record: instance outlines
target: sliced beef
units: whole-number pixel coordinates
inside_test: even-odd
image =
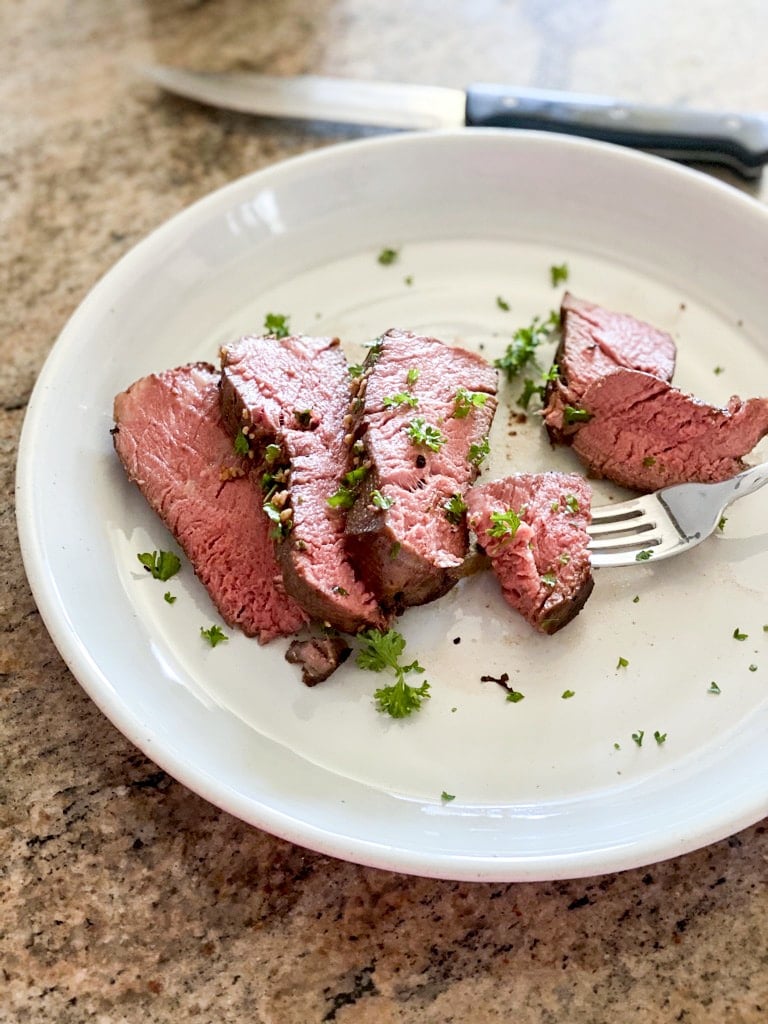
[[[471,488],[467,495],[469,521],[491,560],[491,566],[500,582],[505,599],[539,632],[551,634],[563,627],[580,611],[593,588],[586,529],[591,519],[591,489],[583,478],[574,474],[547,472],[542,474],[520,474]]]
[[[349,656],[352,650],[343,637],[336,635],[326,635],[294,640],[290,645],[285,657],[289,663],[301,666],[302,672],[302,680],[306,686],[313,686],[327,679]]]
[[[544,422],[553,443],[566,443],[579,426],[579,419],[569,422],[573,410],[581,410],[583,393],[589,385],[619,368],[637,369],[667,381],[671,380],[675,364],[676,346],[669,334],[629,315],[610,311],[566,292],[561,305],[561,340],[554,359],[558,372],[557,377],[548,383],[545,399]]]
[[[235,456],[231,435],[222,421],[219,405],[219,376],[211,365],[199,363],[142,378],[115,398],[113,439],[116,451],[128,474],[181,546],[225,621],[264,642],[296,632],[308,618],[297,603],[286,593],[269,535],[270,525],[262,510],[262,497],[258,478],[251,473],[249,460]]]
[[[476,477],[496,406],[497,373],[482,357],[432,338],[392,329],[379,339],[366,358],[363,375],[353,382],[353,456],[367,471],[348,517],[347,532],[362,575],[386,607],[396,611],[434,599],[449,590],[459,577],[468,546],[468,534],[463,504],[465,491]]]
[[[222,411],[233,434],[246,430],[249,444],[266,466],[268,492],[266,506],[279,539],[278,554],[286,589],[313,618],[346,632],[381,626],[385,620],[372,592],[359,580],[346,549],[344,508],[328,505],[347,470],[349,447],[345,442],[351,383],[346,361],[337,339],[297,337],[280,338],[270,337],[246,337],[222,349]]]
[[[658,377],[636,371],[620,370],[592,384],[582,394],[581,404],[591,418],[580,426],[573,439],[573,449],[594,477],[603,477],[630,488],[646,491],[685,481],[707,482],[727,479],[745,468],[742,458],[768,433],[768,398],[754,398],[744,401],[732,396],[726,409],[716,408],[680,391]]]

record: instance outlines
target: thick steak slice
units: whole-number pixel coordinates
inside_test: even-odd
[[[548,383],[545,402],[544,421],[553,443],[566,443],[578,427],[578,421],[570,424],[567,408],[580,410],[584,392],[591,383],[620,368],[641,370],[667,381],[671,380],[675,365],[676,347],[670,335],[627,314],[613,312],[566,293],[561,304],[561,340],[554,359],[558,372],[557,377]]]
[[[115,398],[113,442],[127,473],[175,537],[226,622],[265,643],[274,638],[295,633],[308,618],[296,602],[286,593],[275,557],[269,522],[261,509],[262,499],[258,478],[248,471],[248,461],[234,455],[231,435],[222,422],[219,405],[219,375],[211,365],[199,363],[142,378]]]
[[[725,409],[711,406],[684,393],[654,376],[636,371],[620,370],[590,385],[582,395],[582,406],[592,418],[580,426],[573,439],[573,449],[594,477],[603,477],[630,488],[649,491],[680,482],[709,482],[727,479],[745,468],[742,458],[768,433],[768,398],[753,398],[745,401],[733,396]]]
[[[346,632],[383,625],[384,618],[373,594],[358,578],[346,550],[344,509],[328,505],[328,499],[336,493],[347,468],[349,448],[345,441],[350,395],[350,380],[346,360],[337,339],[296,337],[280,339],[269,337],[246,337],[222,349],[222,411],[233,434],[246,428],[258,458],[269,444],[281,449],[275,463],[286,467],[285,485],[269,499],[270,515],[283,517],[277,529],[282,538],[277,550],[286,588],[311,617]]]
[[[371,348],[361,377],[352,384],[357,393],[352,405],[355,459],[369,468],[347,520],[347,530],[360,572],[386,608],[398,611],[437,598],[455,584],[467,553],[468,537],[463,500],[465,491],[475,478],[484,453],[476,449],[486,439],[496,407],[497,372],[480,356],[432,338],[391,329]]]
[[[538,631],[551,634],[563,627],[580,611],[593,588],[586,529],[590,521],[591,488],[579,475],[547,472],[542,474],[521,474],[471,488],[467,495],[469,522],[490,558],[492,568],[500,582],[505,599]]]

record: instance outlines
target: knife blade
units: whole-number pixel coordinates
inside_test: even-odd
[[[427,130],[462,127],[500,127],[559,132],[637,148],[676,160],[724,165],[746,178],[758,178],[768,158],[768,117],[761,114],[734,113],[628,103],[614,98],[490,84],[474,84],[463,90],[446,87],[358,80],[309,75],[290,77],[265,75],[248,72],[215,73],[157,65],[145,68],[145,75],[164,90],[208,105],[261,116],[374,126],[383,128]]]

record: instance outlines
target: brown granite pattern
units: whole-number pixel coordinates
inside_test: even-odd
[[[0,282],[0,905],[0,1022],[246,1022],[250,1024],[540,1022],[599,1024],[616,1021],[751,1024],[768,1019],[768,835],[763,824],[698,852],[641,870],[578,881],[545,884],[471,885],[403,877],[335,861],[276,840],[218,811],[158,770],[105,720],[64,667],[36,612],[18,556],[12,493],[17,438],[33,381],[60,328],[94,282],[136,241],[187,203],[241,174],[342,136],[220,113],[161,96],[137,78],[134,65],[150,58],[211,68],[248,66],[282,72],[314,71],[456,84],[482,78],[623,94],[631,98],[757,109],[766,104],[763,69],[768,10],[762,0],[745,0],[733,7],[710,0],[629,4],[616,0],[429,0],[413,5],[397,0],[125,0],[121,3],[8,0],[0,6]]]

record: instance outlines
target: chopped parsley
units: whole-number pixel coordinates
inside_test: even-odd
[[[312,418],[312,409],[306,409],[302,410],[294,409],[294,417],[300,427],[307,428],[310,426]]]
[[[656,457],[650,455],[643,458],[642,463],[643,467],[649,468],[656,464]]]
[[[574,690],[567,689],[561,694],[561,699],[569,699],[576,695]]]
[[[402,405],[408,405],[412,408],[418,406],[418,398],[408,392],[400,392],[393,395],[383,397],[383,406],[386,408],[398,407]]]
[[[264,329],[271,335],[279,339],[290,336],[289,320],[289,316],[278,314],[268,313],[265,318],[264,325]]]
[[[716,681],[712,681],[707,692],[713,694],[719,695],[722,691]]]
[[[291,509],[285,509],[277,505],[272,501],[263,503],[262,509],[273,524],[270,535],[273,539],[282,539],[289,533],[292,528],[292,515],[282,515],[286,511],[290,513]]]
[[[565,423],[569,425],[576,423],[585,423],[592,419],[592,414],[585,409],[566,404],[563,413]]]
[[[383,247],[380,251],[377,257],[378,263],[384,266],[393,265],[399,258],[399,250],[391,247]]]
[[[558,560],[560,564],[565,565],[569,564],[571,557],[570,553],[564,551],[558,556]]]
[[[351,508],[355,501],[357,491],[361,483],[367,474],[368,466],[362,465],[344,474],[338,490],[327,499],[327,505],[332,508],[341,508],[346,509]]]
[[[517,703],[524,699],[524,694],[514,689],[510,689],[506,697],[506,702]]]
[[[628,667],[629,663],[626,657],[620,656],[617,663],[616,667],[617,669],[622,668]]]
[[[370,495],[371,502],[377,509],[385,511],[392,507],[395,503],[395,499],[391,497],[383,495],[379,489],[374,489]]]
[[[406,382],[409,387],[414,385],[418,381],[420,374],[419,368],[413,367],[408,370],[406,377]]]
[[[154,579],[166,581],[176,574],[182,566],[179,557],[173,552],[161,550],[136,554],[137,558]]]
[[[448,500],[442,506],[447,520],[456,526],[462,521],[463,517],[467,510],[467,506],[461,493],[457,492]]]
[[[441,800],[444,802],[449,802],[455,800],[455,794],[451,794],[444,790],[443,790],[441,794]]]
[[[250,449],[249,441],[242,428],[237,434],[234,439],[233,445],[235,454],[243,456],[247,455]]]
[[[750,664],[749,667],[749,672],[753,672],[757,671],[758,666],[755,664]]]
[[[637,732],[632,734],[632,738],[639,748],[642,746],[644,735],[644,730],[640,730]]]
[[[635,557],[635,561],[646,561],[652,557],[653,551],[645,549],[638,552]]]
[[[348,372],[350,376],[354,379],[361,377],[364,371],[364,367],[360,364],[353,364],[348,366]]]
[[[640,599],[639,595],[635,595],[632,600],[634,604],[635,603],[639,603]]]
[[[267,465],[272,465],[281,455],[281,449],[279,445],[271,443],[266,446],[264,453],[264,459]]]
[[[166,591],[164,595],[164,599],[166,603],[171,604],[175,602],[177,598],[170,591]]]
[[[545,322],[539,317],[534,317],[529,326],[520,328],[514,333],[512,341],[507,347],[504,354],[494,361],[494,366],[504,371],[510,381],[529,363],[533,362],[536,349],[543,342],[549,339],[559,323],[559,314],[553,310]]]
[[[490,453],[490,444],[487,434],[480,442],[474,442],[470,445],[467,456],[467,460],[474,466],[479,467],[485,459]]]
[[[555,572],[547,572],[541,576],[541,582],[549,587],[555,587],[557,583],[557,578]]]
[[[467,417],[473,408],[479,408],[485,405],[488,400],[488,394],[481,392],[471,392],[460,386],[454,398],[454,409],[453,416],[457,419],[462,419]]]
[[[404,280],[405,285],[409,287],[413,285],[413,280],[414,280],[412,275],[407,275],[404,279]]]
[[[728,520],[726,516],[721,516],[718,522],[717,526],[718,530],[723,531]]]
[[[723,373],[725,369],[721,366],[716,366],[713,371],[715,375],[719,375]]]
[[[423,417],[414,417],[406,427],[406,431],[412,443],[416,445],[423,445],[436,453],[447,440],[437,427],[427,424]]]
[[[394,684],[377,689],[373,695],[379,711],[384,712],[395,718],[404,718],[420,708],[424,700],[430,698],[430,684],[425,680],[420,687],[410,686],[404,679],[408,673],[423,673],[424,669],[416,660],[406,665],[400,665],[400,658],[405,648],[405,641],[402,635],[391,628],[385,632],[374,630],[367,630],[360,633],[359,638],[363,644],[357,655],[356,664],[361,668],[376,672],[387,670],[393,671],[396,680]]]
[[[501,296],[497,296],[496,301],[497,307],[503,311],[509,311],[511,307],[509,303]]]
[[[513,509],[509,509],[503,512],[492,512],[490,515],[490,526],[488,530],[488,536],[495,538],[500,538],[509,539],[514,537],[521,524],[525,509],[521,509],[517,514]]]
[[[201,626],[200,631],[201,637],[207,641],[212,648],[217,646],[220,643],[228,640],[229,638],[221,629],[218,625],[213,625],[207,629]]]
[[[666,741],[667,733],[661,733],[660,731],[656,730],[653,735],[655,740],[658,745],[662,745]]]
[[[580,508],[578,500],[573,494],[567,494],[564,500],[567,508],[572,514],[577,514]]]
[[[742,633],[737,625],[733,632],[733,640],[746,640],[750,633]]]
[[[560,265],[554,265],[550,267],[550,278],[552,287],[556,287],[562,283],[567,282],[569,275],[569,269],[567,263],[564,262]]]

